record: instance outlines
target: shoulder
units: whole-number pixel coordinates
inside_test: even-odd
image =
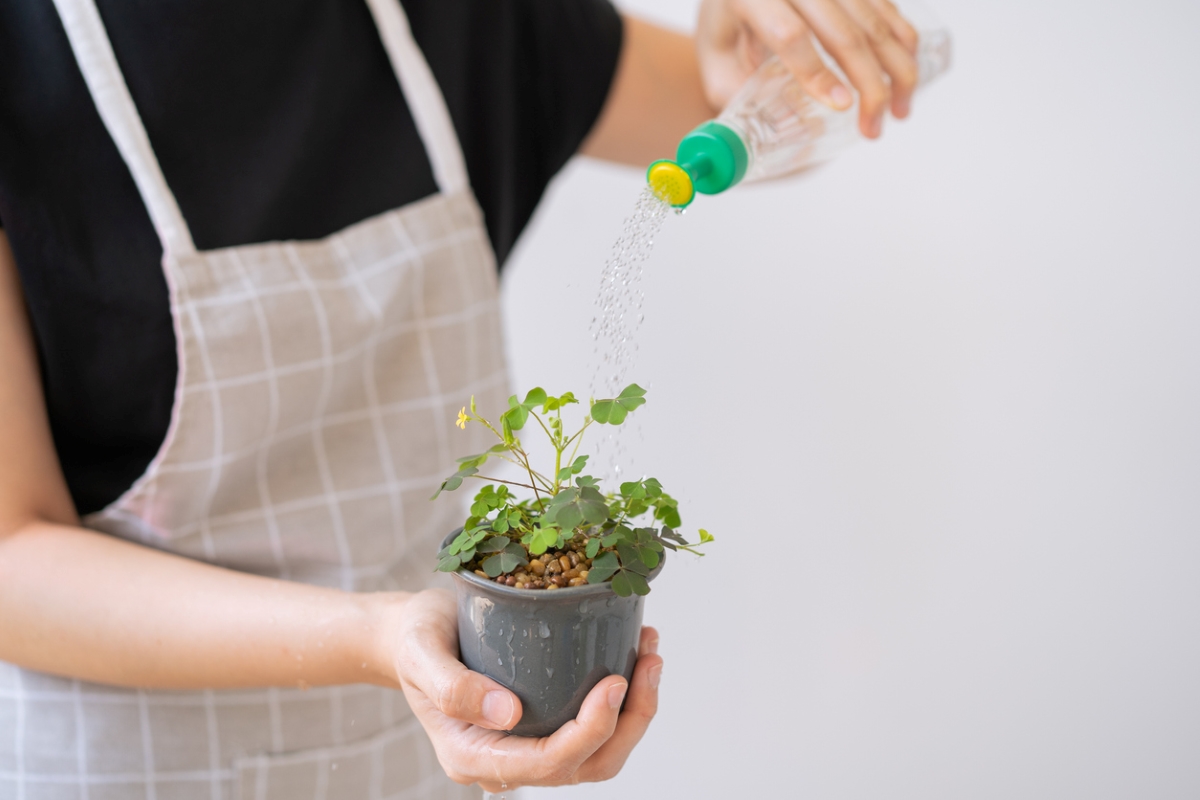
[[[482,208],[497,257],[503,262],[552,177],[579,148],[598,118],[614,78],[623,40],[622,19],[609,0],[404,0],[411,27],[444,95],[464,152],[473,188]]]

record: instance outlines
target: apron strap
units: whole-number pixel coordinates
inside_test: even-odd
[[[53,0],[85,81],[102,120],[133,177],[166,254],[176,257],[197,252],[189,229],[162,172],[118,64],[94,0]],[[426,60],[415,41],[399,0],[366,0],[424,146],[441,194],[451,194],[468,189],[469,183],[465,162],[445,100]]]
[[[469,184],[465,161],[444,97],[424,56],[414,38],[400,0],[366,0],[371,12],[428,156],[436,182],[442,194],[452,194],[467,189]]]
[[[53,0],[84,79],[103,122],[131,173],[164,249],[164,254],[176,257],[195,253],[195,247],[188,227],[161,170],[115,57],[94,0]]]

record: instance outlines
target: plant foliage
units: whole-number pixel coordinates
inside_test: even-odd
[[[616,492],[604,493],[597,479],[585,473],[589,456],[578,454],[585,431],[593,424],[620,425],[645,402],[646,390],[632,383],[612,399],[592,400],[580,427],[569,434],[564,428],[563,409],[580,403],[571,392],[552,397],[540,388],[531,389],[523,399],[511,396],[497,426],[477,413],[474,400],[460,412],[457,423],[461,429],[472,423],[484,425],[499,441],[486,452],[458,459],[459,469],[443,481],[432,499],[444,492],[457,490],[468,477],[486,482],[473,499],[461,533],[438,554],[438,570],[451,572],[473,564],[493,580],[529,565],[530,559],[571,542],[583,543],[583,551],[591,562],[586,579],[591,585],[608,581],[619,596],[644,595],[650,591],[647,578],[667,550],[704,554],[696,549],[714,539],[705,529],[698,530],[699,541],[691,543],[676,531],[682,526],[677,503],[654,477],[622,483]],[[518,434],[532,423],[546,434],[555,452],[553,469],[543,472],[534,468]],[[481,476],[480,469],[493,457],[518,465],[528,482]],[[509,487],[525,488],[531,495],[519,499]]]

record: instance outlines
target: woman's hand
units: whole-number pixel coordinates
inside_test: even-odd
[[[435,589],[412,596],[398,611],[396,634],[400,649],[394,660],[400,683],[409,704],[431,738],[442,767],[454,781],[465,784],[480,783],[485,790],[495,792],[524,785],[551,786],[605,780],[616,775],[656,714],[662,659],[657,655],[658,633],[650,627],[642,630],[638,661],[630,687],[622,676],[606,677],[589,693],[577,718],[550,736],[539,740],[504,734],[518,722],[522,713],[520,699],[495,681],[467,669],[458,659],[456,609],[453,594]],[[629,690],[624,713],[618,712]]]
[[[704,0],[700,10],[696,39],[702,77],[709,102],[720,109],[770,53],[777,54],[807,92],[834,109],[847,109],[853,100],[845,84],[824,64],[814,44],[814,37],[835,60],[860,96],[859,128],[865,137],[878,138],[888,105],[896,118],[907,117],[918,76],[916,59],[917,33],[889,0]]]

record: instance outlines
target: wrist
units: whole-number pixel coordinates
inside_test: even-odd
[[[387,592],[358,595],[357,599],[361,607],[364,621],[360,628],[359,640],[353,650],[356,662],[350,666],[359,676],[352,682],[364,682],[396,689],[401,688],[397,670],[397,652],[403,638],[402,627],[406,616],[405,612],[414,595],[406,592]]]

